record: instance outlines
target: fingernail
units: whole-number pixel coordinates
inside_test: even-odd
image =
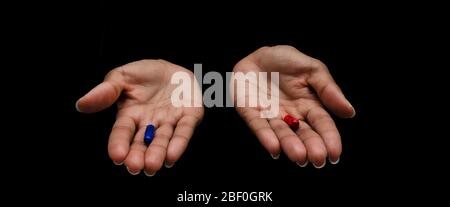
[[[314,162],[313,165],[316,169],[320,169],[324,167],[326,163],[325,161],[321,164],[323,165],[317,166]]]
[[[140,171],[136,172],[129,171],[131,170],[126,166],[127,171],[132,175],[137,175],[141,172]]]
[[[155,172],[152,174],[147,173],[144,169],[144,173],[147,177],[151,177],[155,175],[157,173]]]
[[[164,164],[166,168],[170,168],[174,166],[173,165],[176,163],[168,164],[168,162],[165,162]]]
[[[306,167],[308,164],[308,160],[307,160],[302,164],[298,162],[296,164],[301,167]]]
[[[337,160],[333,161],[329,158],[329,162],[334,165],[338,164],[340,160],[340,158],[339,156]]]
[[[75,107],[78,112],[81,112],[78,106],[79,100],[77,100],[75,104]]]
[[[347,100],[346,100],[348,105],[351,107],[352,111],[352,115],[349,117],[352,118],[356,115],[356,112],[354,108],[351,103]]]
[[[117,162],[113,160],[113,162],[114,164],[119,166],[123,164],[125,162],[121,161],[123,162]]]
[[[271,154],[271,157],[276,160],[279,159],[280,155],[280,154],[275,155]]]

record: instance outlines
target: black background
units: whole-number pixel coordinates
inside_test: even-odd
[[[435,112],[438,105],[417,103],[419,99],[434,99],[436,91],[423,89],[429,73],[422,72],[435,68],[429,58],[439,59],[435,52],[421,47],[435,43],[433,38],[420,38],[415,32],[424,28],[432,32],[431,25],[437,22],[423,20],[419,17],[397,15],[398,8],[379,10],[362,9],[334,13],[315,7],[295,7],[291,5],[271,5],[267,8],[244,8],[240,5],[190,9],[170,6],[103,3],[90,5],[59,5],[44,15],[31,15],[22,22],[13,24],[13,28],[22,28],[13,44],[18,43],[9,53],[19,54],[19,58],[13,60],[18,72],[17,76],[26,71],[19,84],[11,84],[5,94],[11,101],[4,102],[22,109],[9,111],[13,113],[12,123],[33,123],[26,126],[15,125],[14,134],[21,138],[12,139],[11,149],[19,148],[21,152],[7,153],[8,178],[14,178],[8,190],[14,193],[37,192],[36,201],[55,202],[60,198],[67,202],[85,203],[89,200],[129,204],[139,203],[149,206],[193,206],[175,201],[177,194],[186,191],[193,193],[211,193],[220,197],[220,191],[272,191],[273,203],[245,203],[241,205],[274,206],[329,202],[343,204],[385,204],[388,200],[400,203],[419,200],[437,201],[423,195],[431,185],[446,186],[447,180],[438,176],[445,173],[439,167],[443,163],[439,158],[446,153],[436,141],[441,136],[430,130],[422,130],[429,125],[415,120],[426,120],[438,125],[434,119],[418,119],[422,115]],[[113,107],[97,114],[79,114],[74,108],[76,100],[102,81],[105,74],[115,67],[141,59],[163,59],[193,70],[193,63],[203,63],[203,73],[210,71],[228,72],[232,70],[235,63],[261,46],[288,44],[326,63],[331,73],[357,111],[357,117],[348,120],[334,119],[341,133],[344,150],[339,165],[328,165],[319,170],[312,167],[300,168],[282,155],[279,160],[273,160],[260,144],[233,108],[206,108],[204,120],[197,129],[187,150],[173,168],[160,170],[154,177],[129,175],[124,166],[115,166],[107,156],[107,140],[117,110]],[[242,203],[220,203],[213,201],[210,206],[238,206]],[[441,198],[438,192],[431,198]],[[427,109],[418,110],[415,104]]]

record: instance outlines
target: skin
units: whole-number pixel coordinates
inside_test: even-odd
[[[163,60],[143,60],[128,64],[112,70],[106,75],[105,80],[77,101],[76,106],[77,110],[84,113],[94,113],[107,108],[117,102],[118,110],[116,121],[112,128],[108,145],[108,152],[113,162],[119,165],[124,163],[131,175],[137,175],[143,170],[147,176],[152,176],[160,169],[165,161],[166,167],[171,167],[180,158],[193,134],[195,128],[202,119],[204,114],[204,107],[174,107],[171,103],[171,94],[177,85],[171,84],[170,79],[175,72],[185,72],[194,79],[192,72],[182,67]],[[278,158],[282,150],[293,161],[301,166],[305,166],[309,161],[318,168],[325,166],[327,155],[332,163],[337,163],[342,150],[339,132],[324,106],[342,118],[350,118],[355,116],[355,111],[332,78],[325,65],[320,61],[305,55],[294,48],[289,46],[262,47],[240,61],[234,68],[233,72],[279,72],[280,82],[280,113],[278,117],[271,119],[262,119],[259,114],[260,108],[244,107],[236,107],[237,111],[253,131],[265,148],[271,153],[272,157]],[[146,126],[151,123],[155,125],[156,131],[153,142],[147,147],[143,141],[143,136]],[[300,129],[294,133],[282,119],[287,113],[300,119]],[[200,96],[195,100],[201,100]]]
[[[153,176],[166,162],[166,167],[171,167],[179,159],[186,148],[195,128],[203,117],[204,112],[203,107],[174,107],[171,103],[171,93],[178,86],[170,82],[173,73],[181,71],[193,76],[192,72],[182,67],[163,60],[143,60],[128,64],[112,70],[106,75],[105,80],[77,101],[76,106],[78,111],[86,113],[92,113],[100,111],[112,105],[117,101],[118,111],[115,123],[110,134],[108,146],[108,153],[113,162],[119,165],[124,163],[131,175],[137,175],[143,170],[147,176]],[[150,123],[156,126],[155,136],[151,144],[147,147],[143,142],[143,138],[146,127]]]
[[[333,120],[325,108],[342,118],[351,118],[355,116],[355,111],[331,76],[325,64],[318,60],[303,54],[293,47],[281,45],[272,47],[263,47],[243,59],[235,65],[233,72],[279,72],[279,85],[280,113],[276,118],[266,119],[260,117],[261,107],[236,107],[238,112],[273,158],[277,160],[282,150],[289,159],[303,167],[310,161],[317,169],[325,166],[327,156],[332,164],[336,164],[339,160],[342,150],[340,135]],[[287,113],[300,119],[300,128],[294,133],[282,119]],[[266,89],[261,93],[268,93]],[[234,97],[236,101],[236,92]]]

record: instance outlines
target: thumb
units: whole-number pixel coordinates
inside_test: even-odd
[[[355,114],[355,110],[348,100],[347,100],[342,92],[331,76],[328,70],[324,64],[320,64],[315,66],[311,75],[308,80],[308,83],[312,85],[324,105],[333,112],[340,117],[345,118],[352,118]]]
[[[92,113],[100,111],[109,107],[114,104],[119,97],[123,88],[121,83],[113,80],[107,76],[106,80],[94,88],[76,102],[76,107],[77,111],[85,113]]]

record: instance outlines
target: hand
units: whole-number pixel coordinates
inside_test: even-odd
[[[130,174],[137,175],[143,168],[146,175],[152,176],[160,169],[165,161],[167,167],[171,167],[180,157],[185,150],[196,126],[203,117],[203,107],[174,107],[171,102],[171,95],[176,86],[170,83],[172,74],[179,71],[186,72],[193,78],[192,72],[180,66],[161,60],[142,60],[119,67],[109,72],[103,82],[77,101],[77,110],[86,113],[91,113],[100,111],[110,106],[117,101],[118,109],[117,117],[109,138],[108,153],[114,163],[119,164],[124,162]],[[154,139],[148,147],[144,144],[143,138],[146,126],[151,123],[156,127]]]
[[[327,155],[331,163],[336,164],[339,160],[342,149],[340,136],[334,122],[323,106],[343,118],[350,118],[355,115],[355,111],[334,81],[327,68],[323,63],[302,53],[290,46],[276,46],[272,47],[262,47],[242,60],[234,67],[234,72],[279,72],[279,84],[280,114],[274,119],[264,119],[260,117],[261,107],[237,107],[238,112],[252,130],[262,144],[276,160],[282,149],[289,159],[304,167],[310,160],[317,169],[325,165]],[[282,119],[287,113],[299,119],[299,129],[293,132]],[[259,93],[266,91],[258,89]]]

